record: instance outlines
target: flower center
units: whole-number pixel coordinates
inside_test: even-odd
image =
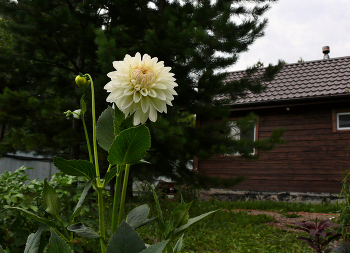
[[[137,81],[136,82],[137,85],[140,85],[141,90],[143,88],[149,89],[151,87],[155,80],[155,75],[152,69],[148,67],[142,66],[141,66],[133,69],[131,73],[131,78]]]

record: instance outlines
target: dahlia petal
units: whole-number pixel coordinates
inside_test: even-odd
[[[150,89],[148,93],[149,96],[154,98],[157,97],[157,93],[152,89]]]
[[[138,103],[140,100],[142,96],[141,96],[140,92],[136,91],[135,91],[133,95],[133,99],[135,103]]]
[[[162,112],[166,109],[166,107],[165,102],[156,98],[150,98],[150,102],[151,104],[157,111]]]
[[[134,88],[131,86],[130,86],[125,89],[124,90],[124,95],[127,96],[128,96],[134,93]]]
[[[136,110],[135,114],[134,115],[134,122],[133,123],[135,126],[141,123],[140,119],[141,115],[140,110]]]
[[[123,110],[130,106],[132,104],[133,100],[133,96],[124,96],[121,100],[120,106],[121,110]]]
[[[170,106],[172,106],[171,100],[168,100],[168,99],[164,102]]]
[[[153,89],[157,94],[157,98],[159,98],[161,100],[166,100],[166,96],[164,92],[166,90],[157,89]]]
[[[142,124],[146,122],[149,116],[149,111],[145,113],[140,112],[140,123]]]
[[[108,77],[112,79],[112,78],[116,78],[117,76],[117,71],[112,71],[114,72],[109,72],[107,75]]]
[[[149,119],[153,122],[155,122],[157,119],[157,112],[153,106],[150,106]]]
[[[124,95],[124,91],[121,89],[116,89],[112,91],[108,97],[111,101],[112,102],[114,102],[120,98]]]
[[[135,56],[135,60],[134,67],[142,65],[141,64],[141,55],[138,51]]]
[[[163,90],[167,89],[167,86],[166,86],[162,83],[157,82],[155,87],[158,89],[165,89]]]
[[[167,99],[173,100],[174,98],[170,91],[168,90],[162,90],[165,95]]]
[[[150,102],[149,97],[145,96],[142,96],[141,101],[141,107],[143,112],[146,113],[148,110],[150,106]]]
[[[146,88],[142,88],[140,91],[141,95],[145,97],[148,95],[148,90]]]

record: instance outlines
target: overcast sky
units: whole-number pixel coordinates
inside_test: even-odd
[[[273,4],[271,9],[263,16],[269,19],[269,23],[265,31],[265,36],[257,40],[250,48],[248,52],[241,54],[238,63],[228,69],[232,71],[247,69],[245,68],[254,64],[259,60],[266,66],[270,63],[277,64],[278,59],[282,59],[289,63],[296,63],[301,56],[304,61],[310,61],[323,59],[322,46],[330,46],[330,58],[350,56],[350,0],[279,0],[277,3]]]

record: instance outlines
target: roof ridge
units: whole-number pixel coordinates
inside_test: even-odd
[[[296,65],[301,64],[314,63],[324,61],[330,61],[342,59],[349,58],[350,60],[350,56],[342,56],[344,57],[339,57],[327,59],[323,59],[308,61],[292,63],[286,63],[285,66]],[[231,73],[246,72],[246,70],[236,70],[238,71],[234,71],[226,72],[229,74]],[[261,69],[266,69],[266,67],[261,67]]]

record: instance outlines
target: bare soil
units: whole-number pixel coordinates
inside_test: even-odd
[[[295,228],[295,223],[303,221],[315,221],[317,217],[318,219],[319,220],[330,219],[333,223],[339,216],[339,214],[321,213],[312,213],[300,212],[286,213],[295,215],[299,216],[294,218],[289,218],[287,217],[288,215],[275,212],[271,211],[256,210],[237,209],[231,211],[245,211],[249,214],[253,215],[264,214],[269,216],[274,217],[275,221],[265,223],[265,225],[271,226],[289,231],[298,232],[302,232],[302,231]]]

